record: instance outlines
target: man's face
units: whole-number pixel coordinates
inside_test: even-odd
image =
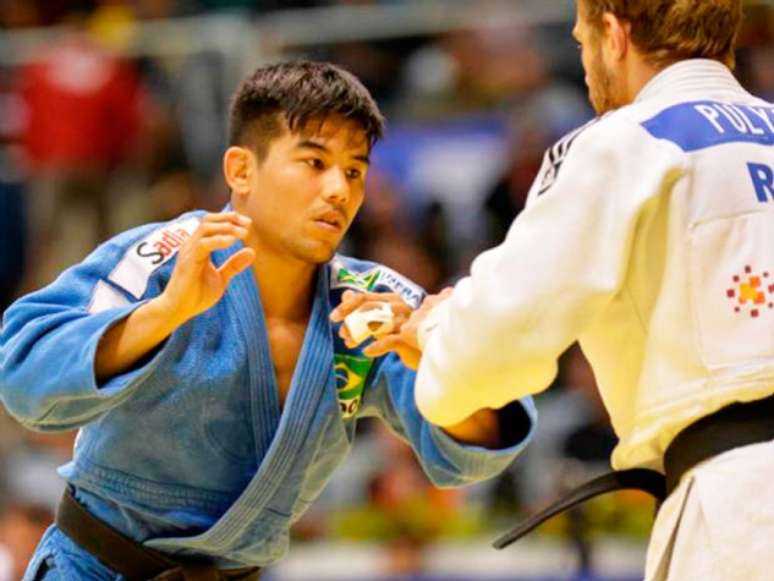
[[[286,131],[271,141],[265,159],[256,163],[256,170],[250,178],[250,190],[244,210],[253,221],[253,234],[259,250],[267,250],[275,255],[315,264],[330,260],[363,202],[366,172],[368,168],[369,144],[365,133],[358,123],[336,116],[330,116],[322,122],[311,120],[301,132]]]
[[[616,70],[606,64],[605,45],[603,41],[603,33],[588,22],[584,16],[581,2],[578,2],[577,20],[572,34],[580,45],[582,62],[585,73],[585,81],[589,91],[589,100],[596,113],[601,115],[624,105],[620,83],[616,76]]]

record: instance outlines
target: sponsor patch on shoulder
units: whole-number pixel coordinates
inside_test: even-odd
[[[390,268],[383,266],[377,266],[361,273],[351,271],[338,262],[332,264],[330,289],[345,288],[363,292],[379,292],[381,286],[397,294],[410,306],[415,309],[420,305],[424,293],[420,287]]]
[[[107,278],[122,288],[138,299],[145,293],[150,276],[159,268],[174,257],[185,240],[189,238],[199,225],[200,218],[193,217],[182,220],[168,223],[152,232],[129,249],[115,268]]]
[[[99,280],[96,285],[93,292],[91,301],[87,309],[90,314],[96,314],[114,308],[122,307],[128,305],[130,301],[117,290],[103,280]]]

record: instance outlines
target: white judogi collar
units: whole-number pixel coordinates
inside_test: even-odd
[[[746,92],[735,78],[729,68],[719,61],[708,59],[691,59],[678,62],[665,68],[652,78],[641,90],[635,99],[636,103],[666,95],[685,94],[697,93],[706,98],[710,87],[713,95],[718,93],[732,95],[746,94]]]

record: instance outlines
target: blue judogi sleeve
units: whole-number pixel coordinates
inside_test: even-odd
[[[416,407],[414,395],[415,372],[404,366],[396,354],[389,354],[380,361],[364,394],[364,404],[359,415],[380,417],[400,436],[408,442],[415,451],[424,470],[433,483],[440,487],[461,486],[493,477],[505,469],[526,446],[533,434],[537,413],[532,399],[528,398],[515,402],[501,410],[501,423],[507,423],[505,447],[500,449],[490,449],[458,442],[444,432],[441,428],[426,421]]]
[[[68,430],[84,425],[122,402],[144,381],[156,366],[164,349],[157,350],[152,357],[134,368],[103,383],[98,383],[93,368],[98,344],[105,332],[145,302],[146,296],[137,297],[111,281],[111,277],[134,244],[159,225],[150,225],[131,230],[102,245],[82,262],[64,272],[50,285],[20,299],[6,311],[0,336],[0,399],[12,416],[29,428],[44,431]],[[156,290],[146,278],[146,295]]]

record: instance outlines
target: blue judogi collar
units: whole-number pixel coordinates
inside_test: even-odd
[[[239,538],[250,533],[254,523],[254,515],[269,503],[287,479],[295,464],[305,458],[304,449],[315,443],[319,425],[334,417],[331,410],[337,407],[335,379],[331,362],[333,358],[333,341],[331,333],[329,294],[329,268],[327,264],[318,267],[311,315],[284,408],[280,410],[278,387],[268,339],[266,320],[260,298],[260,292],[251,268],[232,279],[228,300],[242,305],[240,309],[245,316],[237,319],[246,343],[249,358],[250,400],[254,421],[257,458],[262,458],[257,471],[246,488],[222,517],[204,533],[194,538],[186,537],[185,542],[189,547],[211,552],[239,545]],[[174,552],[179,538],[149,541],[148,546]],[[238,245],[213,256],[214,262],[219,265],[240,249]]]

